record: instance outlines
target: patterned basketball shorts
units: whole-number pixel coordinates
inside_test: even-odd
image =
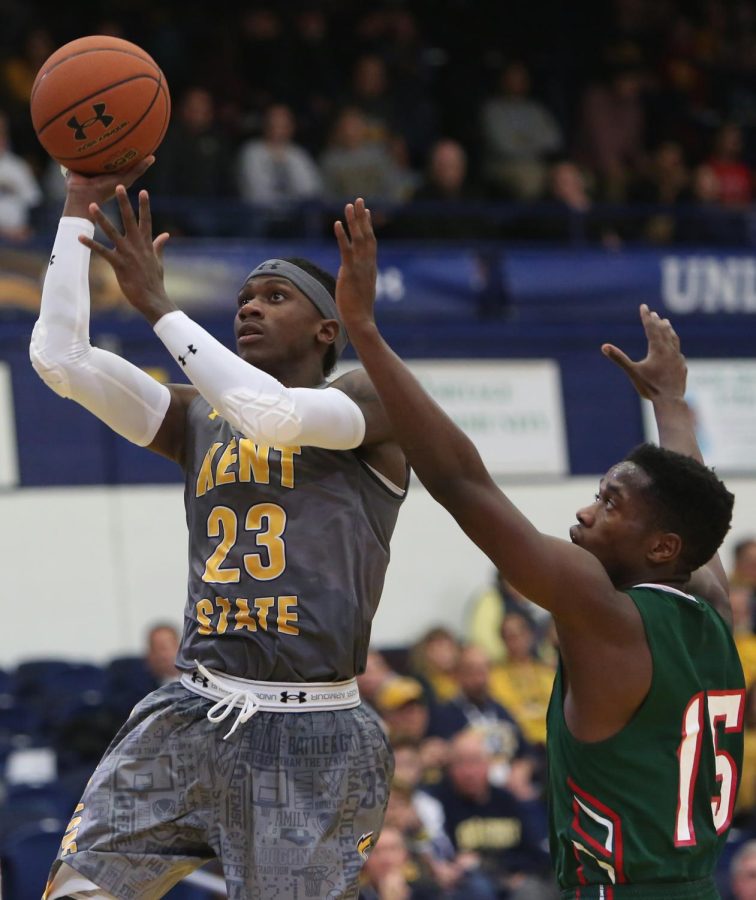
[[[213,724],[205,716],[212,703],[176,683],[160,688],[139,703],[96,769],[63,839],[52,874],[63,861],[121,900],[152,900],[160,897],[184,876],[213,857],[221,859],[230,900],[295,900],[356,897],[358,875],[367,851],[377,837],[382,824],[393,767],[392,753],[375,715],[364,705],[344,710],[289,713],[259,711],[226,740],[227,723]]]

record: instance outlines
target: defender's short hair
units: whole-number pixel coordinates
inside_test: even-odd
[[[304,258],[294,257],[282,257],[283,260],[297,266],[309,274],[321,283],[335,300],[336,278],[326,270],[311,261]],[[331,345],[326,352],[323,359],[323,375],[328,376],[334,370],[337,360],[337,355],[335,345]]]
[[[678,534],[682,540],[681,561],[690,572],[706,563],[715,555],[730,527],[734,500],[734,496],[712,470],[691,457],[645,442],[634,449],[624,458],[639,467],[648,475],[650,482],[646,492],[660,528]]]

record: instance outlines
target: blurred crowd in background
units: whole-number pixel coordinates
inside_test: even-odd
[[[324,236],[344,202],[362,194],[379,213],[376,222],[383,237],[595,241],[611,246],[630,240],[745,245],[753,243],[751,207],[756,146],[756,9],[754,0],[589,0],[571,5],[548,0],[502,6],[489,0],[449,0],[442,9],[429,0],[377,2],[366,7],[341,0],[297,0],[288,4],[224,3],[210,15],[206,4],[190,0],[177,9],[140,0],[114,2],[98,17],[89,6],[49,8],[45,3],[3,0],[0,56],[0,232],[9,240],[26,238],[32,229],[48,229],[59,213],[64,181],[35,138],[29,115],[29,93],[40,64],[60,45],[83,34],[102,33],[130,39],[150,51],[165,73],[175,105],[171,126],[146,185],[151,188],[164,225],[180,235]]]

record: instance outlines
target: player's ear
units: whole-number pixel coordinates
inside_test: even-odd
[[[650,562],[657,564],[661,564],[672,562],[678,558],[682,549],[682,540],[680,536],[673,532],[656,532],[653,536],[647,555]]]
[[[327,344],[333,344],[337,339],[340,329],[340,323],[335,319],[321,319],[319,322],[319,328],[317,334],[318,341]]]

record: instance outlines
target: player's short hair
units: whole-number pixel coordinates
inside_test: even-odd
[[[336,279],[332,274],[311,261],[304,258],[296,257],[282,257],[283,260],[299,267],[320,282],[335,300]],[[325,353],[323,361],[323,375],[327,376],[332,372],[336,365],[337,357],[336,347],[332,344]]]
[[[730,527],[734,500],[734,496],[712,470],[691,457],[645,442],[634,449],[624,458],[636,465],[646,473],[650,480],[646,493],[655,517],[655,525],[667,531],[678,534],[682,541],[680,561],[691,572],[706,563],[715,555]]]

